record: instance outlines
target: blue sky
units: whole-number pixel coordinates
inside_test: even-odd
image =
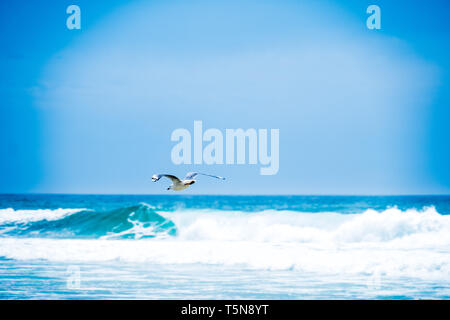
[[[449,55],[450,22],[447,17],[450,5],[445,1],[361,1],[230,1],[2,1],[0,5],[0,69],[0,192],[115,193],[164,193],[167,182],[151,183],[150,178],[154,172],[169,172],[182,176],[189,171],[201,171],[228,177],[226,183],[205,179],[186,193],[241,194],[448,194],[450,190],[449,106],[450,100]],[[263,128],[280,130],[280,170],[273,176],[259,176],[259,165],[173,165],[170,158],[172,131],[178,128],[193,130],[193,120],[202,120],[205,129]],[[81,7],[82,30],[67,30],[65,10],[71,3]],[[373,3],[381,7],[382,30],[368,30],[366,8]]]

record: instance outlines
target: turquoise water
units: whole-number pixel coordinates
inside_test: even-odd
[[[115,299],[119,298],[174,299],[192,298],[219,299],[439,299],[450,297],[450,196],[367,197],[319,196],[153,196],[43,195],[0,195],[0,299]]]

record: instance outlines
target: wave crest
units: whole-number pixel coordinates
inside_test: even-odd
[[[407,237],[421,237],[425,240],[430,238],[439,241],[438,235],[450,233],[450,216],[441,215],[432,207],[416,210],[403,211],[394,207],[380,212],[373,210],[368,210],[360,214],[342,214],[330,212],[314,213],[307,213],[288,211],[277,211],[271,210],[255,213],[251,213],[231,211],[180,211],[165,214],[177,225],[179,232],[178,237],[183,240],[245,241],[272,242],[300,242],[304,243],[327,242],[383,242],[401,239]]]
[[[88,209],[57,209],[53,210],[49,209],[27,210],[15,210],[11,208],[6,209],[0,209],[0,225],[4,224],[13,223],[28,223],[43,220],[51,221],[60,219],[71,214],[82,211],[86,210]]]
[[[23,210],[15,211],[11,209],[0,210],[0,231],[3,236],[47,237],[56,238],[83,238],[132,239],[149,238],[159,236],[163,237],[176,234],[176,229],[174,223],[156,213],[152,207],[145,204],[135,206],[106,211],[100,211],[81,209],[34,210]]]

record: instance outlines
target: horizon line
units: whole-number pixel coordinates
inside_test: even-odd
[[[410,194],[330,194],[262,194],[195,194],[191,194],[187,193],[183,194],[177,193],[119,193],[76,193],[32,192],[14,192],[8,193],[0,192],[0,196],[15,195],[68,195],[91,196],[308,196],[315,197],[313,196],[321,197],[319,196],[350,197],[407,197],[434,196],[446,196],[450,197],[450,194],[438,193]]]

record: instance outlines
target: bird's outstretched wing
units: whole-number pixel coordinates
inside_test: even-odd
[[[225,180],[225,178],[223,177],[212,175],[196,172],[188,172],[185,178],[187,180],[193,179],[198,175],[202,175],[211,177],[223,180]]]
[[[180,179],[175,176],[167,174],[156,174],[152,176],[153,183],[159,180],[163,177],[167,177],[168,178],[174,183],[179,183],[181,182]]]

